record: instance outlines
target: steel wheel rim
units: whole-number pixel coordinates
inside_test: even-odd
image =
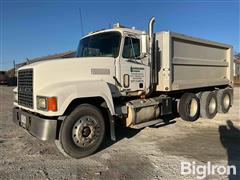
[[[209,103],[208,110],[209,108],[209,113],[212,114],[215,112],[217,105],[217,104],[214,98],[212,98]]]
[[[226,110],[228,108],[230,103],[230,99],[229,95],[226,94],[223,99],[223,105]]]
[[[72,138],[75,145],[82,148],[84,147],[84,148],[88,147],[96,141],[100,134],[100,126],[95,118],[94,118],[90,116],[83,116],[77,120],[72,129]]]
[[[190,112],[189,113],[191,117],[193,117],[197,114],[198,108],[198,103],[196,99],[192,99],[190,103]]]

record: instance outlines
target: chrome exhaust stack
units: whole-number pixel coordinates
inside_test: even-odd
[[[150,42],[154,41],[153,40],[153,28],[155,20],[155,17],[152,17],[149,22],[149,25],[148,30]]]
[[[154,59],[154,36],[153,29],[155,21],[155,17],[152,17],[149,22],[148,27],[149,43],[149,60],[150,72],[151,70],[150,75],[150,81],[151,85],[150,86],[150,91],[149,93],[150,95],[153,90],[155,81],[154,74],[155,76],[154,69],[154,61],[153,63]]]

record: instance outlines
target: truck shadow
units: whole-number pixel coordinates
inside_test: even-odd
[[[139,133],[139,132],[145,128],[135,129],[127,127],[122,126],[124,125],[116,124],[115,129],[116,137],[116,141],[112,141],[109,134],[108,133],[105,141],[104,141],[102,145],[98,151],[99,152],[109,147],[125,138],[129,139],[133,137]],[[164,116],[159,118],[163,119],[163,122],[159,123],[158,123],[154,125],[148,126],[151,128],[158,128],[166,126],[172,124],[176,123],[175,118],[179,116],[176,115],[174,115],[169,116]]]
[[[226,125],[219,126],[220,142],[221,140],[222,145],[225,149],[227,153],[228,159],[228,165],[231,166],[235,166],[236,168],[236,174],[233,174],[232,170],[228,177],[229,179],[230,180],[239,180],[240,178],[240,129],[234,126],[233,122],[231,120],[227,120]]]
[[[109,147],[125,138],[129,138],[128,139],[134,136],[139,133],[142,129],[135,129],[123,127],[122,125],[115,125],[115,129],[116,141],[112,141],[110,138],[110,134],[108,132],[107,134],[104,141],[103,140],[103,144],[100,147],[98,151],[95,153],[97,153]]]

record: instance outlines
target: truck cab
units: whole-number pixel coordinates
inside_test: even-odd
[[[118,24],[112,29],[99,31],[91,33],[85,37],[80,41],[76,56],[81,58],[85,58],[87,59],[91,57],[96,59],[96,61],[98,57],[112,57],[108,62],[102,62],[104,66],[107,64],[113,65],[109,69],[100,67],[92,70],[92,74],[99,75],[105,74],[104,78],[107,77],[106,82],[110,83],[118,87],[113,95],[116,96],[128,96],[146,94],[149,92],[150,84],[150,73],[149,62],[147,54],[147,49],[146,45],[147,40],[147,36],[146,32],[127,28],[124,27]],[[105,75],[113,71],[113,75],[109,77]]]

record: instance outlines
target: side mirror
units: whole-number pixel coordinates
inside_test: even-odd
[[[143,52],[145,53],[142,52],[138,58],[141,59],[145,58],[147,55],[147,53]]]

